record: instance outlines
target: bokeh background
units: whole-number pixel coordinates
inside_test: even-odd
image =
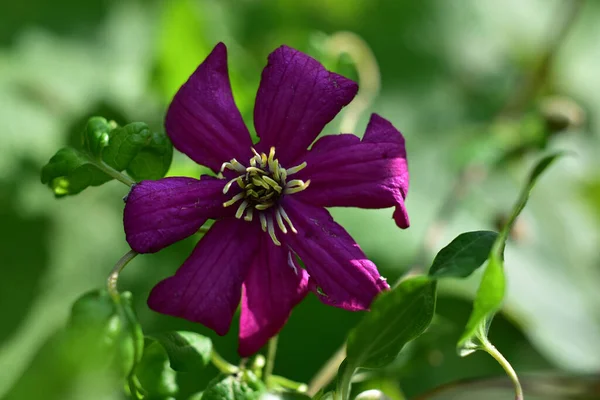
[[[128,250],[121,223],[125,186],[117,182],[86,190],[78,196],[57,200],[39,180],[40,169],[59,147],[76,143],[86,118],[100,114],[121,123],[142,121],[161,131],[164,112],[173,94],[219,40],[227,43],[235,100],[250,125],[255,92],[268,52],[284,43],[313,55],[340,72],[359,80],[352,58],[333,59],[326,46],[328,36],[342,30],[357,33],[371,49],[381,73],[381,92],[357,122],[356,134],[364,132],[369,112],[377,112],[391,120],[406,136],[411,179],[407,204],[412,225],[406,232],[395,228],[390,210],[331,210],[391,282],[409,271],[423,271],[439,249],[466,230],[494,229],[513,203],[532,163],[545,151],[560,149],[570,152],[541,178],[506,250],[508,292],[504,310],[491,325],[491,339],[520,373],[555,371],[586,374],[600,371],[600,141],[597,117],[600,112],[600,2],[587,1],[551,58],[551,68],[515,113],[504,113],[506,104],[539,73],[538,67],[575,0],[424,0],[420,1],[368,0],[283,1],[117,0],[22,0],[0,4],[0,398],[35,362],[35,355],[51,335],[65,325],[72,302],[84,292],[102,286],[115,261]],[[459,358],[454,347],[468,316],[479,275],[466,280],[445,282],[440,291],[436,321],[378,381],[390,392],[412,397],[445,383],[461,379],[504,375],[500,367],[485,353]],[[322,305],[311,295],[295,311],[280,337],[275,373],[306,382],[345,340],[345,334],[362,316]],[[176,271],[198,238],[193,237],[156,254],[137,257],[124,272],[119,286],[134,293],[137,312],[147,333],[184,328],[215,336],[204,327],[150,312],[144,301],[153,284]],[[215,337],[217,349],[226,358],[236,363],[236,325],[226,337]],[[198,175],[199,167],[176,153],[170,175]],[[452,212],[439,214],[465,167],[473,164],[453,201]],[[209,369],[206,376],[181,377],[181,399],[186,399],[191,386],[215,374]],[[548,135],[548,114],[571,121],[566,128]],[[94,383],[86,381],[68,399],[90,398]],[[53,390],[41,373],[38,384],[49,399]],[[323,133],[339,133],[339,117]]]

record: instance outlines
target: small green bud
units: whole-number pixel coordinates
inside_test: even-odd
[[[104,148],[108,146],[110,139],[110,133],[116,126],[115,122],[110,122],[102,117],[92,117],[88,120],[83,137],[84,147],[93,157],[98,158],[100,157]]]

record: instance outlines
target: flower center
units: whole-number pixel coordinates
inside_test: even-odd
[[[249,167],[244,166],[234,158],[229,162],[224,163],[221,168],[221,174],[226,168],[241,174],[224,185],[223,193],[227,193],[235,182],[242,191],[223,204],[224,208],[241,201],[235,214],[236,218],[252,221],[255,212],[258,214],[263,231],[268,232],[276,246],[281,244],[275,234],[275,222],[284,234],[288,233],[285,222],[293,233],[298,233],[279,201],[283,196],[299,192],[307,188],[311,180],[305,182],[297,179],[287,180],[288,177],[306,167],[306,162],[288,169],[283,168],[275,157],[275,148],[271,146],[268,157],[265,153],[259,153],[253,148],[254,155],[249,161]]]

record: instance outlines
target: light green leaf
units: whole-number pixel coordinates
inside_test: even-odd
[[[490,251],[498,236],[497,232],[487,231],[475,231],[461,234],[452,241],[449,245],[445,247],[437,254],[429,271],[429,276],[433,278],[451,277],[462,278],[467,277],[482,265],[488,258]]]
[[[56,153],[42,169],[41,176],[41,182],[48,185],[53,191],[56,197],[60,197],[77,194],[89,186],[98,186],[112,179],[110,176],[103,172],[95,165],[91,161],[89,157],[72,148],[63,148]]]
[[[482,346],[483,339],[487,337],[487,331],[494,315],[500,308],[504,297],[505,289],[504,263],[503,256],[505,244],[511,230],[518,216],[527,203],[531,191],[540,176],[562,154],[558,153],[544,157],[536,164],[511,212],[509,220],[503,228],[495,241],[489,256],[488,264],[485,270],[474,301],[473,310],[458,344],[460,355],[467,355]]]
[[[116,127],[117,124],[111,123],[102,117],[91,117],[87,123],[83,135],[83,141],[84,149],[89,152],[92,157],[100,158],[103,150],[109,143],[110,131]]]
[[[212,343],[210,339],[197,333],[184,331],[178,331],[176,332],[169,332],[161,333],[150,336],[150,338],[156,340],[163,346],[167,353],[170,360],[171,368],[177,371],[197,371],[203,369],[210,362],[212,349]]]
[[[176,372],[169,366],[169,358],[164,348],[157,342],[150,340],[144,350],[143,357],[137,365],[135,369],[135,374],[142,388],[150,398],[163,398],[176,395],[179,389],[176,380]]]

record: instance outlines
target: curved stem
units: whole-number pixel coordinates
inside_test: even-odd
[[[118,278],[120,273],[127,264],[134,258],[139,254],[133,250],[129,250],[125,255],[120,258],[113,268],[110,274],[107,279],[107,288],[110,295],[115,299],[119,299],[119,294],[118,290],[117,285]]]
[[[274,368],[274,364],[277,350],[278,340],[278,336],[276,335],[269,340],[267,353],[266,362],[263,375],[263,380],[269,387],[269,380],[272,374]]]
[[[512,382],[514,386],[515,390],[515,400],[523,400],[524,396],[521,384],[515,370],[508,361],[497,349],[492,343],[486,339],[482,341],[483,346],[480,348],[485,351],[493,357],[502,367],[505,371]]]
[[[380,89],[380,70],[376,59],[372,51],[364,39],[352,32],[344,31],[332,34],[327,41],[327,48],[329,53],[335,57],[339,57],[343,54],[347,54],[351,59],[356,69],[360,86],[360,90],[355,98],[348,106],[342,117],[339,130],[343,133],[350,133],[354,131],[362,113],[368,109],[378,94]]]
[[[212,364],[221,372],[227,374],[233,374],[238,373],[240,369],[236,366],[231,364],[224,359],[213,349],[211,353],[210,359]]]
[[[342,345],[329,359],[326,363],[317,373],[309,383],[307,394],[313,396],[329,383],[333,378],[336,374],[340,365],[344,359],[346,355],[345,349],[345,345]]]

